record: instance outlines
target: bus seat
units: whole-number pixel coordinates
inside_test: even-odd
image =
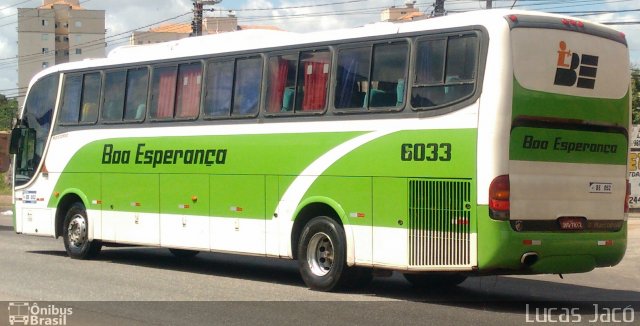
[[[282,105],[281,112],[287,112],[292,111],[293,107],[293,101],[295,92],[294,87],[286,87],[283,92]]]
[[[372,89],[370,93],[371,98],[369,104],[370,107],[387,107],[396,105],[396,95],[392,93],[388,93],[382,90]]]
[[[405,82],[404,79],[398,79],[398,82],[396,86],[396,106],[402,106],[404,99],[405,86]]]

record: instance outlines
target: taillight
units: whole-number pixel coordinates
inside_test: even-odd
[[[490,217],[494,219],[503,220],[509,219],[510,201],[509,202],[510,194],[510,190],[509,175],[502,175],[497,177],[491,182],[489,190],[489,209]]]
[[[626,192],[624,206],[624,213],[628,213],[629,211],[629,201],[631,194],[631,185],[628,179],[626,182]]]

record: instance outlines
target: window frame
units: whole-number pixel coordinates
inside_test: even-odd
[[[78,125],[94,125],[98,123],[100,116],[102,104],[102,94],[104,79],[104,74],[102,70],[95,70],[93,71],[88,71],[83,73],[81,93],[80,109],[78,117]],[[99,74],[99,80],[100,84],[98,90],[98,98],[96,103],[97,107],[96,109],[97,111],[94,121],[82,121],[82,107],[85,103],[84,98],[84,88],[86,75],[90,74]]]
[[[157,70],[165,68],[175,68],[175,82],[173,90],[173,95],[172,116],[166,118],[152,117],[149,110],[147,110],[147,116],[149,121],[154,122],[189,121],[198,120],[202,114],[204,97],[203,96],[206,68],[205,70],[206,62],[203,60],[189,60],[187,61],[171,62],[151,65],[151,69],[149,81],[149,91],[148,108],[151,109],[153,97],[153,85]],[[180,83],[181,68],[184,66],[194,65],[195,64],[200,65],[200,69],[201,77],[199,91],[198,107],[195,116],[189,117],[177,117],[178,99],[178,95],[180,86],[179,81]]]
[[[208,60],[204,60],[203,79],[201,95],[201,114],[202,120],[206,120],[210,121],[214,120],[255,118],[263,111],[263,99],[265,95],[265,79],[264,81],[266,70],[265,63],[266,61],[264,52],[257,52],[255,53],[247,53],[242,55],[230,56],[222,56],[210,58]],[[261,61],[261,79],[259,84],[258,97],[258,105],[257,109],[254,113],[241,115],[239,114],[233,115],[234,110],[236,93],[237,74],[238,60],[245,60],[253,58],[259,58]],[[233,71],[231,83],[231,100],[228,115],[215,116],[206,114],[206,94],[208,90],[209,64],[228,62],[233,60]]]
[[[174,108],[174,114],[173,121],[189,121],[198,120],[202,114],[203,107],[205,78],[205,72],[206,60],[190,60],[188,61],[182,61],[177,64],[176,86]],[[199,63],[200,67],[200,83],[199,92],[198,107],[195,116],[191,117],[177,117],[177,116],[179,85],[181,70],[182,66],[186,66]]]
[[[234,73],[232,95],[232,99],[230,111],[230,118],[254,118],[258,116],[262,110],[262,105],[264,94],[263,95],[265,82],[264,78],[266,69],[265,64],[265,59],[264,52],[260,52],[256,53],[253,53],[241,56],[235,57],[234,68]],[[261,63],[260,68],[260,72],[261,76],[258,84],[257,101],[257,107],[255,111],[249,114],[234,114],[236,102],[236,95],[238,79],[238,62],[241,60],[249,60],[259,58]]]
[[[60,94],[60,101],[57,118],[57,124],[63,126],[71,126],[78,125],[80,116],[80,112],[82,103],[82,97],[84,76],[85,72],[75,72],[71,73],[64,73],[62,83]],[[64,121],[62,120],[65,113],[64,108],[66,103],[65,100],[66,88],[69,82],[69,78],[80,77],[80,83],[78,100],[78,104],[75,113],[76,121]]]
[[[476,26],[470,26],[467,28],[458,30],[442,31],[438,33],[432,33],[416,37],[412,40],[413,46],[411,68],[409,79],[410,82],[407,93],[407,105],[413,112],[422,113],[432,113],[435,115],[452,112],[458,109],[461,103],[466,103],[471,100],[475,100],[482,89],[482,80],[484,77],[484,71],[486,63],[487,53],[486,36],[485,38],[486,31]],[[473,89],[468,95],[439,105],[428,107],[417,107],[413,106],[412,99],[417,78],[416,72],[418,56],[418,43],[422,41],[446,40],[445,48],[443,79],[447,78],[447,69],[449,44],[451,37],[471,36],[475,36],[477,40],[476,47],[475,68],[473,82]],[[439,86],[445,88],[447,84],[445,80],[442,84],[429,85],[428,87]]]
[[[131,66],[125,67],[126,72],[125,81],[125,85],[124,94],[125,94],[123,106],[122,119],[119,123],[130,123],[128,124],[139,123],[137,124],[144,122],[147,118],[149,110],[150,92],[150,81],[151,67],[148,65],[142,65],[138,66]],[[129,75],[130,71],[135,70],[139,70],[142,69],[146,69],[146,75],[147,81],[146,94],[145,111],[140,119],[126,119],[127,109],[128,92],[129,80]]]
[[[151,65],[151,69],[148,85],[148,97],[146,115],[149,121],[156,122],[165,122],[174,120],[175,112],[176,101],[177,85],[178,74],[179,74],[178,68],[178,64],[174,62],[162,64]],[[153,89],[156,76],[157,76],[157,71],[162,69],[166,69],[169,68],[175,68],[175,82],[173,86],[173,101],[171,109],[171,117],[162,118],[157,116],[157,111],[155,117],[152,117],[151,112],[153,101],[154,89]],[[155,104],[159,104],[159,102]]]
[[[407,107],[408,91],[407,87],[410,77],[409,75],[412,67],[411,60],[413,46],[412,41],[412,37],[404,36],[402,37],[354,43],[344,44],[337,47],[334,59],[335,64],[333,69],[332,86],[331,108],[335,114],[339,115],[350,114],[362,114],[388,112],[402,112]],[[369,48],[369,66],[367,78],[367,85],[371,88],[372,78],[374,69],[375,47],[378,45],[393,44],[405,43],[407,47],[405,55],[405,67],[404,71],[405,81],[405,87],[402,105],[398,106],[388,106],[374,107],[370,106],[370,100],[365,93],[367,100],[366,107],[337,108],[335,105],[337,81],[338,77],[338,63],[340,51],[362,48]]]
[[[126,66],[121,68],[111,69],[107,69],[102,71],[103,75],[102,89],[100,101],[100,107],[99,120],[101,124],[105,124],[109,125],[114,124],[120,124],[124,123],[123,119],[124,115],[124,107],[126,99],[126,94],[123,95],[121,118],[120,120],[105,120],[103,115],[105,106],[105,98],[107,85],[106,81],[107,79],[107,75],[111,73],[124,72],[124,90],[126,93],[126,84],[128,69]]]
[[[329,103],[332,98],[332,88],[334,76],[333,71],[335,56],[335,49],[331,46],[319,46],[321,47],[304,48],[300,48],[266,53],[265,66],[266,64],[263,81],[265,83],[262,101],[262,112],[265,117],[281,117],[304,116],[317,116],[326,114],[330,107]],[[319,52],[327,52],[329,55],[329,66],[328,71],[329,77],[327,78],[325,100],[324,106],[322,110],[313,110],[307,111],[297,110],[296,105],[298,101],[298,97],[297,90],[300,85],[300,79],[301,57],[303,53],[317,53]],[[296,55],[296,75],[294,80],[294,84],[295,89],[293,101],[293,107],[291,111],[277,112],[267,112],[267,101],[269,88],[266,84],[270,78],[269,59],[280,56],[286,56],[288,55]]]

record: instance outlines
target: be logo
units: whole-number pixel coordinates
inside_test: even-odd
[[[554,84],[556,85],[573,87],[574,85],[579,88],[594,89],[596,78],[598,62],[599,57],[597,56],[585,54],[580,55],[569,50],[565,42],[560,41],[557,59],[557,66]]]

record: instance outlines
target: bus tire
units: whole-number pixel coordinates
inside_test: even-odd
[[[169,250],[175,257],[180,258],[191,258],[199,254],[199,251],[193,250],[179,249],[169,248]]]
[[[63,225],[63,239],[66,251],[69,257],[73,259],[91,259],[98,255],[102,247],[102,243],[98,240],[88,241],[88,222],[86,210],[83,204],[79,203],[74,203],[69,209],[66,214]]]
[[[342,284],[346,277],[346,239],[343,227],[331,218],[324,216],[315,217],[305,225],[302,232],[297,250],[298,263],[301,276],[306,285],[312,290],[325,291],[330,291],[338,289]]]
[[[423,273],[417,274],[407,273],[403,274],[403,275],[407,281],[417,288],[426,289],[433,289],[453,287],[458,285],[466,280],[467,276],[461,274],[455,273],[436,273],[430,272],[428,273]]]

